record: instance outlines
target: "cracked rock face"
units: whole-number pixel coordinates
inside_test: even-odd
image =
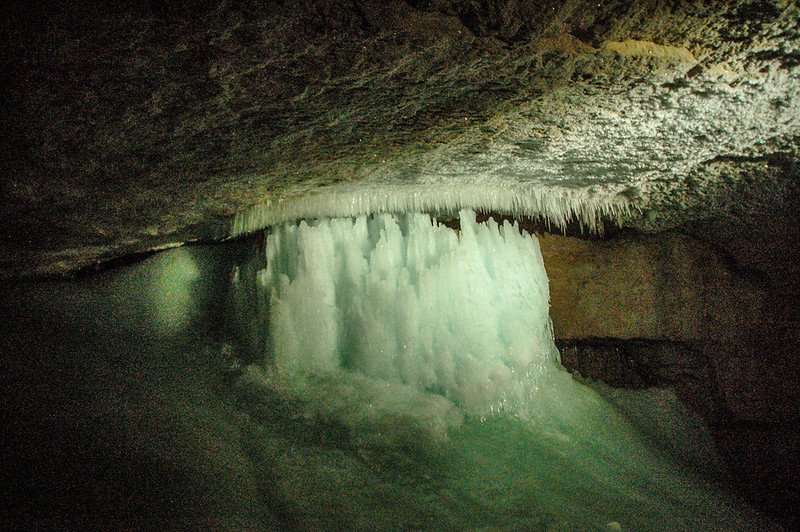
[[[122,255],[202,239],[225,238],[236,213],[258,204],[288,202],[327,190],[435,187],[478,186],[527,194],[532,190],[565,191],[591,201],[623,202],[634,209],[622,223],[642,230],[658,230],[705,218],[758,217],[782,201],[796,171],[800,117],[800,8],[792,1],[643,2],[418,0],[381,2],[325,1],[238,4],[210,1],[104,7],[57,5],[5,13],[3,39],[3,140],[0,270],[4,278],[62,274]]]

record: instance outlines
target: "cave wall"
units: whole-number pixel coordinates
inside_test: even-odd
[[[765,287],[760,280],[743,278],[725,266],[718,256],[697,240],[677,233],[641,235],[605,241],[597,241],[546,234],[539,236],[550,280],[552,308],[551,314],[557,336],[568,338],[602,337],[668,339],[683,341],[726,340],[751,325],[752,318],[763,313]],[[750,309],[743,317],[738,309]]]
[[[644,339],[685,343],[709,362],[729,408],[744,419],[761,419],[797,415],[792,393],[797,384],[798,364],[793,354],[794,339],[790,328],[785,327],[787,317],[775,303],[783,294],[775,294],[766,276],[757,271],[738,268],[735,261],[691,236],[672,232],[664,234],[628,236],[611,240],[589,240],[545,234],[539,237],[550,281],[551,311],[556,337],[565,340],[608,338],[623,340]]]

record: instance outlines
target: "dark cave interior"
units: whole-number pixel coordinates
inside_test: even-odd
[[[390,512],[370,522],[356,494],[351,507],[308,495],[291,477],[306,474],[276,442],[308,440],[301,449],[324,449],[308,476],[339,467],[357,478],[400,458],[351,443],[375,435],[337,410],[308,422],[296,396],[278,394],[257,409],[247,402],[247,368],[262,361],[268,340],[256,286],[272,230],[286,222],[422,210],[459,233],[458,210],[475,209],[479,222],[508,220],[537,237],[549,283],[549,313],[562,364],[581,382],[598,383],[599,395],[640,397],[625,415],[647,417],[646,401],[672,397],[708,430],[714,444],[703,459],[719,455],[726,489],[778,528],[797,529],[800,478],[798,424],[800,289],[800,165],[800,6],[786,1],[540,2],[513,0],[184,2],[48,2],[2,7],[2,116],[0,206],[0,303],[8,319],[0,338],[4,379],[3,523],[11,527],[174,527],[194,524],[240,528],[499,526],[513,528],[558,526],[558,518],[526,521],[509,502],[508,520],[482,521],[464,509],[463,522],[424,512],[400,523]],[[362,497],[402,497],[404,483],[388,473]],[[433,481],[406,463],[397,469],[429,488]],[[411,445],[396,452],[426,460],[427,447]],[[606,529],[638,528],[631,522],[609,522]],[[333,465],[336,451],[358,465]]]

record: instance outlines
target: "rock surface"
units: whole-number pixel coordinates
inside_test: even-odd
[[[666,375],[656,367],[667,363],[688,368],[709,364],[727,407],[743,419],[795,419],[800,413],[793,398],[795,389],[800,385],[800,363],[794,353],[798,319],[789,302],[797,300],[792,292],[787,293],[758,270],[743,270],[703,243],[683,234],[663,233],[651,236],[634,236],[606,241],[595,241],[552,235],[540,235],[541,248],[550,281],[551,313],[556,337],[568,341],[610,338],[621,340],[644,340],[686,344],[700,360],[666,360],[645,361],[651,377]],[[615,355],[612,346],[599,355],[609,367],[593,368],[608,374],[610,378],[636,378],[635,370],[622,375],[613,368]],[[643,362],[641,355],[633,363]]]
[[[629,202],[641,211],[625,223],[644,229],[663,229],[690,220],[746,210],[780,195],[795,167],[800,123],[798,5],[790,1],[645,2],[420,0],[377,2],[338,0],[231,4],[209,0],[198,2],[100,5],[59,3],[29,8],[4,7],[3,60],[2,167],[0,274],[5,278],[63,274],[121,255],[194,240],[226,237],[234,214],[257,203],[302,197],[322,187],[439,185],[455,188],[469,184],[527,192],[550,188]]]
[[[606,241],[594,241],[546,234],[539,237],[550,282],[552,316],[556,336],[575,339],[597,337],[667,339],[679,341],[724,341],[761,325],[754,316],[764,316],[767,288],[759,279],[745,278],[732,272],[713,251],[697,240],[677,233],[664,233],[651,236],[634,236]]]

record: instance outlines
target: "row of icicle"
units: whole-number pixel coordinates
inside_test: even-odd
[[[237,236],[257,231],[281,223],[303,219],[315,219],[325,217],[352,217],[366,214],[411,212],[456,213],[465,207],[481,212],[494,212],[516,216],[541,217],[548,225],[564,230],[571,221],[578,221],[582,230],[602,234],[604,221],[620,224],[635,208],[628,199],[620,195],[598,194],[586,189],[570,189],[559,187],[519,187],[477,185],[455,186],[438,185],[370,186],[349,186],[324,188],[302,196],[270,200],[241,211],[234,217],[230,236]]]

